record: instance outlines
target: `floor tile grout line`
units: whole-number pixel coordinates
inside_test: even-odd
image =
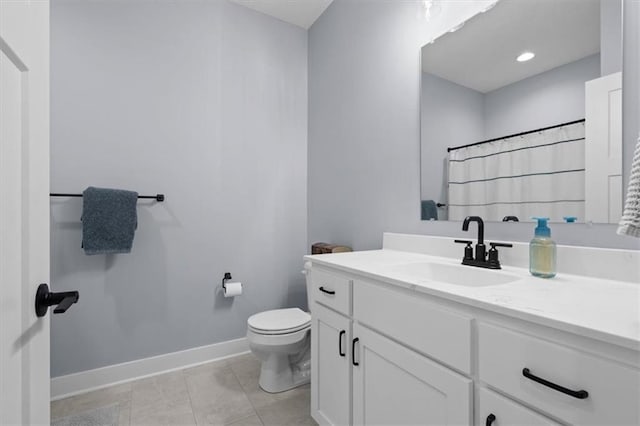
[[[189,389],[189,385],[187,381],[187,379],[184,373],[185,369],[181,369],[183,370],[180,370],[181,374],[182,379],[183,378],[189,399],[189,404],[191,409],[191,413],[193,417],[194,422],[194,426],[198,424],[195,414],[195,410],[193,404],[191,393]]]
[[[132,421],[133,405],[133,385],[132,385],[130,393],[129,411],[128,426],[131,426]]]
[[[127,421],[128,426],[131,426],[131,416],[133,401],[133,386],[131,386],[131,389],[127,392],[128,396],[127,402],[128,402],[129,409],[128,418],[128,423]],[[119,408],[121,411],[122,407],[122,402],[119,402]],[[118,418],[118,426],[120,426],[120,415]]]
[[[232,373],[238,382],[244,394],[252,408],[255,414],[258,418],[261,424],[264,426],[264,422],[257,409],[249,396],[246,391],[245,388],[240,380],[240,379],[234,370],[233,367],[232,363],[229,363],[229,367]]]
[[[120,387],[120,385],[115,385],[113,386],[76,395],[50,402],[50,408],[61,403],[66,408],[59,410],[62,411],[55,416],[51,415],[50,418],[51,421],[57,421],[64,418],[79,415],[94,410],[111,406],[118,406],[118,413],[123,403],[130,401],[132,389],[122,392],[122,397],[119,394],[111,395],[108,401],[106,401],[99,399],[95,402],[96,396],[93,397],[95,403],[78,403],[78,401],[86,400],[88,395],[95,395],[106,392],[114,388]],[[79,404],[82,409],[77,409]]]
[[[231,422],[232,423],[225,424],[228,426],[233,426],[237,423],[255,416],[256,418],[257,416],[260,421],[262,425],[263,424],[260,418],[257,414],[258,413],[254,413],[237,419]]]
[[[230,362],[225,359],[223,363],[218,366],[219,368],[226,369],[230,372],[232,377],[236,380],[238,386],[248,401],[252,409],[252,413],[235,419],[225,424],[232,426],[233,424],[254,416],[258,417],[262,425],[262,421],[258,415],[256,410],[248,396],[238,377],[235,373],[232,367]],[[185,376],[185,380],[190,376],[184,373],[189,369],[183,369],[183,375]],[[196,411],[192,403],[191,405],[194,416]],[[191,394],[188,387],[188,381],[187,383],[187,389],[189,393],[190,400],[191,402]],[[217,362],[215,361],[204,365],[209,365]],[[196,423],[197,425],[197,418]]]

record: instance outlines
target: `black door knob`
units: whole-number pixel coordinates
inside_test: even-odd
[[[79,300],[79,295],[78,291],[61,292],[57,293],[50,292],[47,284],[44,283],[39,285],[36,295],[35,305],[36,315],[39,317],[43,317],[47,312],[49,306],[57,305],[54,310],[54,314],[63,313],[73,304]]]

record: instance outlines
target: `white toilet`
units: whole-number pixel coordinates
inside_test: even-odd
[[[310,382],[310,338],[311,318],[310,314],[298,308],[288,308],[267,311],[255,314],[248,318],[248,327],[247,336],[252,352],[262,361],[259,384],[263,390],[272,393],[282,392]]]

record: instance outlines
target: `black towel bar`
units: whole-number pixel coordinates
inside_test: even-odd
[[[165,198],[164,194],[157,194],[155,195],[138,195],[139,200],[140,199],[154,199],[159,202],[164,202]],[[52,197],[81,197],[84,195],[80,194],[58,193],[50,193],[51,198]]]

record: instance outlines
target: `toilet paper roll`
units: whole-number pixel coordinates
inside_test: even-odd
[[[223,289],[224,293],[224,297],[231,297],[238,296],[242,294],[242,283],[240,282],[226,282],[224,287]]]

